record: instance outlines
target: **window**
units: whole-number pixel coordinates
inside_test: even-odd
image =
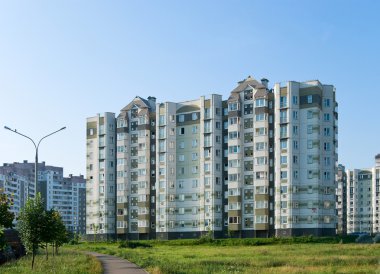
[[[235,111],[239,109],[238,103],[236,102],[232,103],[230,103],[229,106],[229,111]]]
[[[324,107],[330,107],[330,99],[325,98],[324,101]]]
[[[298,120],[298,111],[293,111],[293,120]]]
[[[192,113],[192,120],[197,120],[198,116],[197,113]]]
[[[232,153],[239,153],[240,151],[240,146],[229,146],[229,152]]]
[[[236,117],[231,118],[229,120],[229,124],[232,125],[237,124],[238,120],[238,118]]]
[[[329,142],[325,142],[324,145],[324,150],[326,151],[330,151],[331,150],[330,143]]]
[[[229,132],[229,139],[235,139],[239,138],[239,132],[237,131],[231,131],[233,132]]]
[[[307,119],[312,119],[313,117],[313,111],[312,110],[308,110],[307,113]]]
[[[266,105],[266,100],[263,98],[259,98],[261,99],[256,99],[255,102],[255,107],[265,107]]]
[[[293,179],[298,179],[298,171],[296,170],[294,171],[293,172]]]
[[[283,179],[287,179],[287,171],[281,171],[280,174],[280,178]]]
[[[287,140],[281,140],[280,143],[280,148],[283,149],[287,149]]]
[[[280,108],[288,107],[287,106],[287,97],[285,96],[280,96]]]
[[[232,224],[240,224],[240,217],[229,217],[229,223]]]
[[[307,128],[307,134],[312,134],[313,132],[313,126],[312,125],[308,125]]]
[[[298,164],[298,156],[294,155],[293,156],[293,162],[294,164]]]
[[[185,156],[183,155],[179,155],[178,161],[179,160],[181,162],[185,161]]]
[[[281,156],[280,159],[280,163],[283,164],[287,164],[287,156]]]
[[[256,114],[256,121],[262,121],[266,120],[266,116],[265,113],[258,113],[260,114]]]
[[[260,142],[256,143],[256,151],[262,151],[266,149],[267,145],[267,143],[265,142]]]
[[[261,156],[263,157],[258,157],[254,158],[256,159],[256,165],[263,165],[267,164],[267,157]]]
[[[330,158],[331,157],[324,157],[324,162],[325,166],[330,166],[331,163]]]
[[[308,155],[307,159],[307,163],[310,164],[314,163],[313,162],[313,156],[312,155]]]
[[[330,136],[330,128],[324,128],[324,136]]]
[[[185,148],[185,144],[184,141],[180,141],[179,146],[180,149],[184,149]]]
[[[313,100],[312,95],[308,95],[307,98],[307,103],[310,104],[314,101]]]
[[[165,115],[160,115],[159,118],[159,123],[160,125],[164,125],[165,123]]]
[[[193,174],[198,173],[198,166],[193,166],[192,168],[192,172]]]
[[[179,128],[179,133],[178,131],[179,135],[184,135],[185,133],[185,129],[186,128],[183,127]]]
[[[293,141],[293,149],[297,150],[298,148],[298,141]]]
[[[324,121],[330,121],[330,114],[328,113],[324,113]]]
[[[196,126],[192,126],[192,133],[195,134],[197,133],[198,129],[198,127]]]
[[[312,149],[313,147],[313,141],[312,140],[308,140],[307,143],[307,147],[308,149]]]
[[[293,135],[298,135],[298,126],[293,126]]]
[[[178,118],[179,122],[184,122],[185,118],[186,117],[182,114],[178,116]]]
[[[216,129],[221,129],[221,122],[216,122],[215,125]]]
[[[285,138],[287,137],[287,133],[288,129],[287,125],[281,125],[280,128],[280,138]]]
[[[197,147],[198,143],[198,140],[197,139],[193,139],[192,142],[192,146],[193,148]]]
[[[292,96],[292,101],[293,105],[298,105],[298,96]]]
[[[198,159],[198,153],[192,153],[192,160],[194,161]]]

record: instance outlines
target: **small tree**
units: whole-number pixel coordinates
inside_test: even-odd
[[[34,267],[35,256],[39,247],[42,243],[44,239],[43,238],[44,229],[45,221],[46,216],[44,206],[40,194],[38,193],[35,199],[28,199],[23,209],[21,209],[20,214],[18,218],[18,224],[17,224],[21,239],[28,252],[32,252],[32,270]]]
[[[61,217],[60,213],[57,211],[53,211],[53,226],[52,226],[54,230],[53,241],[53,250],[55,247],[55,252],[58,256],[58,248],[63,244],[68,242],[69,236],[68,238],[68,233],[64,224]]]
[[[46,261],[48,258],[48,244],[50,243],[52,244],[56,236],[55,225],[55,218],[54,216],[57,212],[53,209],[44,212],[44,217],[42,231],[41,235],[42,241],[44,244],[46,255]]]

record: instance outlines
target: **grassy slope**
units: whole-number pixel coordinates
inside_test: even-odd
[[[125,258],[146,269],[151,273],[311,273],[375,273],[380,271],[380,245],[342,244],[292,244],[257,246],[235,246],[183,245],[153,243],[153,248],[118,248],[118,244],[92,244],[88,243],[73,247],[84,250],[91,250]]]
[[[102,269],[101,265],[99,261],[93,257],[79,252],[74,252],[65,248],[60,248],[60,255],[53,257],[50,253],[48,261],[46,261],[44,252],[42,252],[36,257],[35,262],[35,266],[33,272],[31,269],[31,256],[26,256],[17,261],[11,262],[0,266],[0,273],[3,274],[30,273],[36,274],[43,273],[66,274],[74,274],[85,273],[98,274],[102,273]]]

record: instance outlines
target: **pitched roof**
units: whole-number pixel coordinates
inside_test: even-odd
[[[257,80],[250,76],[247,77],[247,78],[239,82],[238,81],[238,86],[230,93],[236,92],[240,92],[246,90],[249,86],[255,89],[266,89],[266,87],[261,83],[257,81]]]

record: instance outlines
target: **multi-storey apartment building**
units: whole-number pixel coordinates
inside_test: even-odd
[[[214,94],[207,98],[203,96],[198,99],[179,103],[169,102],[155,104],[155,98],[144,99],[138,96],[120,111],[116,124],[114,114],[108,113],[87,119],[87,234],[105,234],[111,237],[138,239],[156,238],[164,239],[197,237],[209,231],[215,236],[254,237],[311,235],[335,235],[336,224],[335,211],[335,180],[337,156],[337,106],[334,87],[317,81],[277,83],[273,90],[268,88],[268,80],[264,79],[259,82],[251,77],[239,82],[226,102],[222,100],[222,96]]]
[[[244,80],[239,82],[237,87],[232,91],[228,101],[228,135],[224,137],[228,140],[228,228],[231,234],[242,237],[267,237],[274,234],[274,172],[273,168],[274,154],[273,130],[274,118],[273,93],[267,87],[268,80],[263,79],[261,84],[250,76]]]
[[[60,212],[63,222],[68,230],[72,232],[78,232],[76,225],[76,214],[79,209],[75,204],[84,194],[83,190],[85,182],[83,176],[66,178],[63,178],[63,168],[59,167],[45,165],[45,162],[39,163],[37,191],[41,194],[46,210],[49,210],[53,208]],[[25,161],[22,163],[4,164],[0,169],[0,192],[6,193],[14,202],[11,209],[17,217],[20,210],[25,204],[26,200],[35,196],[34,189],[34,163],[29,163]],[[82,193],[81,196],[71,179],[75,177],[81,182]],[[82,202],[80,211],[84,214],[86,208],[84,203]],[[82,233],[84,232],[82,228]]]
[[[373,212],[372,214],[373,218],[373,222],[372,220],[373,225],[372,232],[375,233],[380,233],[380,154],[375,155],[375,167],[373,168],[372,183],[372,204]]]
[[[336,210],[337,224],[337,228],[336,230],[337,234],[345,235],[347,232],[347,177],[345,169],[345,166],[341,165],[338,165],[338,167],[336,177],[337,186],[336,189]]]
[[[91,235],[88,237],[95,237],[105,239],[114,238],[116,231],[116,165],[115,161],[116,157],[116,122],[114,113],[107,112],[87,119],[87,172],[86,195],[86,234]]]
[[[61,187],[66,187],[71,195],[71,203],[72,201],[71,210],[71,219],[72,229],[71,231],[82,235],[86,235],[86,181],[83,175],[78,176],[74,176],[70,173],[69,177],[63,177],[63,186]]]
[[[373,215],[372,207],[373,175],[373,171],[370,167],[370,169],[361,169],[347,170],[347,233],[363,232],[368,233],[372,233],[372,223]]]
[[[16,218],[17,218],[21,208],[25,205],[28,195],[34,195],[33,184],[29,184],[29,180],[25,176],[21,175],[11,172],[5,172],[0,168],[0,193],[6,194],[8,198],[12,202],[10,205],[10,211],[14,213]],[[15,218],[14,223],[17,223]]]
[[[214,94],[207,98],[203,96],[200,99],[178,103],[169,102],[158,104],[156,108],[157,130],[156,146],[157,150],[156,178],[156,226],[157,238],[164,239],[197,237],[210,231],[216,236],[222,236],[223,213],[222,194],[223,188],[223,162],[222,109],[222,96]]]
[[[117,176],[116,180],[117,184],[117,234],[118,238],[143,239],[155,238],[155,197],[156,175],[156,153],[155,149],[156,135],[156,111],[155,113],[156,103],[154,97],[148,97],[147,100],[137,96],[125,107],[121,111],[117,118],[117,145],[116,164]]]
[[[331,85],[323,85],[319,81],[297,82],[292,81],[284,83],[278,83],[274,85],[275,107],[275,163],[275,227],[277,236],[317,235],[335,235],[335,179],[337,156],[337,118],[335,94],[335,88]]]

